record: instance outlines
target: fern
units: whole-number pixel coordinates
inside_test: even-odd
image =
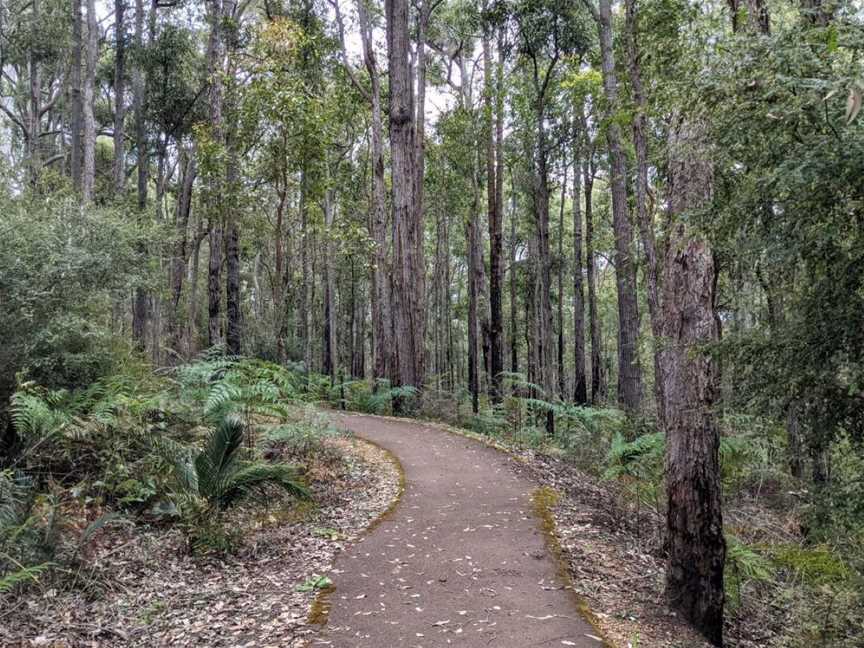
[[[744,586],[751,582],[762,582],[770,580],[773,576],[773,569],[770,561],[743,543],[731,536],[725,536],[727,545],[724,581],[727,597],[732,605],[736,607],[741,604]]]
[[[38,580],[39,576],[55,566],[53,562],[45,562],[40,564],[23,567],[17,570],[0,577],[0,594],[6,593],[25,583]]]

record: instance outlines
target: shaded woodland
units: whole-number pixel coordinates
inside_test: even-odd
[[[18,592],[59,562],[22,549],[21,527],[42,493],[98,493],[107,509],[147,511],[170,502],[194,545],[227,549],[220,513],[263,483],[298,501],[311,496],[295,464],[277,463],[258,445],[289,424],[317,436],[319,428],[281,406],[284,400],[445,421],[507,444],[551,453],[623,489],[627,511],[652,511],[651,550],[664,559],[667,603],[713,645],[744,645],[738,621],[781,600],[797,624],[778,630],[771,646],[855,646],[864,632],[864,178],[864,15],[853,0],[483,0],[112,0],[1,0],[0,25],[0,592]],[[195,458],[221,446],[237,452],[235,491],[202,469]],[[318,445],[284,457],[301,465]],[[200,472],[176,474],[178,455]]]

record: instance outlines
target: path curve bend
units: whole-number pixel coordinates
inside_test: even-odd
[[[537,485],[516,473],[508,456],[481,443],[422,424],[362,415],[336,415],[336,424],[387,449],[399,459],[405,474],[405,490],[397,507],[364,538],[340,556],[331,575],[336,588],[329,597],[329,621],[310,645],[340,648],[434,648],[450,646],[465,648],[505,648],[556,647],[599,648],[602,644],[596,632],[580,615],[575,598],[559,577],[558,565],[548,549],[539,520],[532,513],[532,495]]]

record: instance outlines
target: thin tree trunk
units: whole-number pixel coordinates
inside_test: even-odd
[[[41,102],[42,84],[38,53],[34,43],[29,49],[28,61],[29,71],[29,101],[28,120],[26,137],[27,143],[27,154],[28,178],[32,186],[36,186],[41,170],[40,148],[41,130]],[[41,18],[39,0],[32,0],[32,12],[34,24],[39,24]]]
[[[222,343],[221,301],[222,293],[221,277],[224,217],[221,202],[223,198],[224,179],[221,168],[209,171],[208,186],[209,253],[208,276],[208,343],[211,347]],[[222,0],[210,0],[208,4],[208,19],[211,25],[208,47],[209,105],[209,118],[213,141],[219,146],[224,146],[225,142],[223,127],[223,85],[222,81],[224,53],[224,46],[222,41],[221,24],[224,18]]]
[[[311,335],[310,312],[312,301],[310,286],[311,279],[310,274],[310,255],[309,251],[311,234],[309,230],[308,205],[308,175],[305,169],[301,169],[299,209],[301,218],[301,279],[300,312],[298,320],[299,330],[299,337],[303,344],[305,369],[307,373],[311,371]]]
[[[593,163],[589,158],[583,164],[583,181],[585,189],[585,233],[586,255],[586,276],[588,288],[589,329],[591,344],[591,404],[596,405],[600,404],[605,393],[604,376],[601,353],[601,333],[597,302],[596,273],[596,262],[594,250],[593,201],[593,192],[594,176]],[[593,150],[588,155],[593,158]]]
[[[147,205],[147,190],[149,171],[149,155],[148,151],[145,118],[145,100],[146,86],[144,73],[140,65],[136,65],[133,74],[133,105],[135,124],[137,168],[137,220],[142,223]],[[135,287],[132,318],[132,334],[138,348],[142,350],[146,347],[145,335],[148,317],[148,300],[146,291],[142,286]],[[136,0],[135,28],[134,39],[136,48],[143,49],[144,43],[144,23],[145,13],[143,0]],[[142,254],[146,251],[142,249]]]
[[[615,266],[618,295],[618,316],[619,324],[618,347],[618,402],[628,412],[638,412],[641,400],[641,370],[638,353],[638,337],[639,321],[636,290],[635,271],[632,256],[632,236],[627,199],[625,161],[622,149],[620,127],[613,117],[618,106],[618,84],[615,68],[612,29],[611,0],[599,0],[598,24],[604,92],[607,101],[609,121],[606,133],[610,161],[613,226],[615,237]]]
[[[723,577],[725,546],[722,521],[719,458],[719,431],[713,413],[719,390],[719,372],[715,360],[703,347],[719,339],[719,321],[715,309],[717,274],[710,245],[687,224],[686,213],[710,201],[713,181],[713,168],[707,157],[700,133],[693,125],[683,122],[672,131],[669,148],[670,190],[669,202],[671,229],[663,269],[663,336],[660,358],[666,408],[664,421],[666,436],[667,532],[668,560],[666,578],[666,592],[672,606],[679,610],[713,644],[722,646],[724,592]]]
[[[169,334],[170,346],[174,353],[174,358],[182,358],[184,349],[183,340],[183,328],[180,309],[183,279],[187,271],[188,243],[188,228],[192,199],[192,193],[196,172],[194,154],[181,151],[181,189],[178,197],[175,220],[175,247],[171,265],[171,299],[169,317]]]
[[[115,100],[113,141],[114,145],[114,155],[112,171],[113,179],[113,189],[115,196],[122,196],[125,189],[125,154],[126,150],[125,139],[125,120],[126,108],[125,104],[126,78],[125,66],[126,58],[126,25],[125,20],[126,0],[115,0],[114,4],[115,18],[115,51],[114,94]]]
[[[325,232],[323,271],[324,291],[323,359],[322,365],[324,374],[329,376],[331,380],[331,385],[335,384],[336,374],[336,342],[335,337],[336,333],[335,314],[335,271],[333,267],[333,250],[330,241],[333,234],[333,215],[332,190],[328,189],[325,193],[324,202]]]
[[[512,190],[510,229],[510,269],[509,273],[510,305],[510,369],[511,373],[515,374],[519,372],[518,353],[518,316],[517,311],[516,252],[517,243],[516,234],[517,209],[516,202],[516,192]]]
[[[466,237],[468,244],[468,285],[469,297],[467,330],[468,334],[468,387],[472,403],[472,411],[476,414],[479,410],[478,328],[478,283],[476,275],[477,259],[477,231],[476,214],[477,202],[475,193],[475,197],[471,212],[466,221]]]
[[[96,69],[98,57],[98,26],[95,7],[95,0],[87,0],[87,35],[85,53],[86,62],[83,89],[83,152],[82,175],[82,202],[88,203],[93,201],[95,187],[95,162],[96,126],[94,110]]]
[[[502,268],[503,245],[502,226],[502,198],[500,182],[503,171],[500,141],[503,136],[503,108],[498,96],[501,90],[497,77],[500,73],[501,62],[499,61],[493,81],[492,60],[488,34],[483,40],[484,74],[484,104],[486,115],[486,150],[487,204],[490,251],[489,299],[490,308],[489,329],[489,371],[491,378],[491,394],[493,402],[500,402],[502,397],[501,376],[503,369],[503,337],[502,288],[503,279]],[[495,97],[495,111],[493,116],[493,93]]]
[[[581,171],[585,123],[583,110],[580,106],[579,111],[581,118],[574,121],[573,174],[573,273],[574,290],[573,297],[574,319],[573,325],[574,335],[574,383],[573,400],[578,405],[585,405],[588,401],[585,366],[585,339],[583,270],[582,251],[583,231],[581,201],[581,187],[582,175]]]
[[[663,382],[659,378],[659,350],[658,345],[662,326],[659,303],[657,259],[653,220],[648,208],[648,158],[646,128],[647,103],[643,87],[637,36],[637,17],[636,0],[625,0],[628,71],[635,107],[632,128],[636,162],[635,200],[637,220],[645,257],[645,274],[647,293],[647,302],[654,346],[654,367],[655,373],[654,388],[658,419],[662,425],[664,409],[663,394]]]
[[[535,286],[537,291],[536,318],[538,376],[549,400],[553,400],[557,389],[555,374],[555,358],[552,340],[551,276],[549,216],[548,157],[545,121],[545,100],[537,82],[535,73],[535,85],[538,89],[536,113],[536,132],[534,188],[534,208],[536,223],[536,264]],[[550,436],[554,434],[554,415],[551,408],[547,414],[546,426],[547,432]]]
[[[562,182],[559,215],[558,242],[557,307],[557,365],[559,396],[562,400],[566,400],[566,379],[564,361],[565,355],[564,312],[563,308],[564,300],[564,288],[563,278],[566,266],[563,247],[564,237],[564,218],[568,172],[569,166],[564,158],[564,176]]]
[[[373,376],[378,381],[388,377],[393,353],[390,335],[391,322],[390,301],[390,278],[388,258],[386,201],[381,85],[373,39],[371,25],[366,7],[366,0],[358,0],[357,5],[365,65],[370,81],[371,89],[370,96],[372,112],[371,121],[372,185],[370,223],[370,233],[375,245],[375,260],[372,275],[372,325],[374,348]]]
[[[82,159],[81,137],[82,129],[82,86],[81,81],[83,58],[83,27],[82,0],[73,0],[72,47],[72,58],[70,76],[70,128],[71,132],[70,163],[71,176],[74,190],[80,193],[81,189],[82,175],[81,163]],[[139,4],[143,0],[137,0]]]

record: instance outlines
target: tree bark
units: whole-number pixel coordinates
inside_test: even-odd
[[[408,24],[409,4],[404,0],[385,0],[390,88],[389,99],[389,115],[392,170],[392,204],[394,243],[394,266],[393,279],[395,348],[397,352],[396,367],[393,383],[398,386],[410,386],[422,391],[425,369],[424,332],[425,316],[425,284],[422,239],[422,207],[418,208],[416,151],[415,146],[415,111],[409,58],[410,44]],[[397,411],[403,410],[405,404],[398,398],[395,407]]]
[[[585,130],[584,110],[580,105],[579,110],[580,118],[574,119],[573,148],[573,271],[574,290],[573,297],[574,319],[573,325],[574,335],[574,381],[573,400],[578,405],[585,405],[588,401],[585,366],[585,318],[582,251],[583,229],[581,203],[582,159]]]
[[[659,303],[657,258],[653,219],[648,207],[648,157],[646,127],[647,102],[643,86],[637,36],[637,15],[636,0],[625,0],[625,13],[629,78],[635,107],[632,128],[636,162],[635,197],[637,220],[645,257],[645,277],[647,293],[647,302],[654,346],[654,368],[655,372],[654,389],[658,420],[662,426],[664,411],[663,382],[659,378],[659,350],[658,346],[662,326]]]
[[[125,137],[125,120],[126,108],[125,104],[126,82],[126,73],[125,69],[126,57],[126,25],[125,20],[126,0],[115,0],[114,4],[115,18],[115,53],[114,92],[115,100],[113,141],[114,147],[114,154],[112,170],[113,182],[113,191],[116,196],[122,196],[125,189],[125,154],[126,150]]]
[[[563,310],[564,300],[564,283],[563,279],[566,265],[564,255],[563,243],[564,239],[564,219],[568,173],[569,166],[564,158],[564,173],[562,182],[559,218],[558,241],[557,310],[557,365],[559,396],[562,400],[566,400],[566,381],[564,361],[565,355],[564,314]]]
[[[181,320],[181,303],[183,280],[187,272],[188,244],[188,229],[192,200],[192,194],[196,172],[194,154],[183,151],[181,155],[181,187],[177,202],[175,221],[175,234],[174,253],[171,263],[171,297],[169,317],[169,343],[173,353],[174,359],[182,358],[184,353],[183,336],[184,332]]]
[[[149,171],[149,156],[147,142],[144,107],[146,88],[144,72],[139,65],[136,65],[133,74],[133,105],[135,124],[137,168],[137,218],[141,223],[147,206],[147,190]],[[136,346],[142,351],[146,345],[145,336],[148,315],[148,301],[145,289],[139,285],[134,292],[132,331]],[[145,13],[143,0],[136,0],[135,30],[134,36],[136,48],[140,51],[144,45],[144,21]],[[73,162],[76,149],[73,145]]]
[[[323,359],[322,365],[324,374],[329,376],[331,380],[331,385],[335,384],[336,374],[336,342],[335,337],[336,333],[335,316],[335,272],[332,259],[333,251],[331,242],[333,222],[333,189],[328,189],[325,193],[324,202],[325,234],[323,271],[324,289]]]
[[[228,106],[229,122],[224,130],[226,157],[225,181],[227,206],[226,216],[228,232],[226,244],[226,347],[229,354],[239,356],[242,352],[242,331],[241,278],[239,203],[241,192],[238,132],[238,105],[236,75],[235,39],[233,32],[222,36],[222,43],[227,55],[226,76],[229,84],[223,100]],[[231,20],[234,25],[239,25],[240,16],[236,14],[236,0],[223,0],[223,13],[225,18]]]
[[[34,44],[30,46],[28,56],[29,78],[29,107],[28,111],[26,140],[28,177],[31,186],[36,186],[41,170],[40,140],[41,136],[41,101],[42,85],[41,72],[39,64],[39,54]],[[32,5],[33,24],[37,25],[41,22],[39,0],[33,0]]]
[[[594,165],[592,160],[594,153],[592,149],[583,164],[583,181],[585,189],[585,233],[586,255],[586,277],[588,289],[589,329],[591,344],[591,404],[596,405],[600,404],[606,391],[604,383],[604,376],[601,353],[602,339],[597,302],[596,275],[596,263],[594,249],[593,203]]]
[[[615,68],[612,29],[611,0],[599,0],[598,24],[604,92],[608,106],[606,137],[610,161],[613,226],[615,241],[615,266],[618,295],[618,402],[627,411],[632,413],[638,411],[642,394],[641,371],[638,353],[638,337],[639,321],[635,274],[632,256],[632,235],[627,200],[625,158],[621,143],[621,130],[615,118],[618,107],[618,84]]]
[[[518,351],[518,330],[516,264],[516,248],[517,244],[516,231],[517,212],[515,191],[513,191],[511,202],[510,235],[510,254],[509,287],[510,309],[510,369],[511,373],[515,374],[519,372]]]
[[[373,375],[376,381],[386,379],[389,374],[393,346],[390,337],[391,320],[390,303],[390,278],[388,256],[386,200],[381,85],[373,39],[372,29],[366,6],[366,0],[357,0],[357,5],[365,67],[369,76],[371,88],[370,97],[372,113],[371,118],[372,187],[370,217],[370,233],[375,245],[374,264],[372,274],[372,325],[374,349]]]
[[[222,343],[221,301],[222,293],[221,276],[224,217],[221,205],[224,184],[221,167],[208,172],[208,206],[209,252],[208,275],[208,343],[211,347]],[[222,0],[209,0],[208,5],[208,19],[211,24],[208,46],[209,113],[211,136],[217,147],[224,147],[225,143],[223,127],[223,85],[222,81],[224,50],[221,24],[224,17]]]
[[[83,89],[83,152],[82,175],[82,202],[88,203],[93,201],[95,187],[95,164],[96,126],[94,110],[96,69],[98,57],[98,26],[95,7],[95,0],[87,0],[87,35],[85,53],[86,62]]]
[[[70,128],[71,132],[70,155],[70,169],[74,191],[81,193],[82,172],[81,166],[82,158],[81,138],[82,128],[82,88],[81,79],[83,60],[83,27],[82,0],[73,0],[72,47],[72,58],[70,74]]]
[[[713,644],[722,646],[724,592],[723,585],[725,546],[722,523],[719,460],[719,429],[712,414],[718,397],[719,373],[715,360],[703,347],[719,339],[719,322],[715,309],[717,274],[710,245],[688,223],[683,215],[710,202],[714,173],[698,129],[685,121],[672,128],[669,147],[670,194],[669,207],[671,228],[664,260],[662,288],[663,332],[660,361],[666,406],[664,422],[666,437],[667,531],[668,558],[666,580],[666,593],[672,606],[679,610]]]
[[[502,397],[501,376],[503,369],[503,335],[502,290],[503,277],[502,270],[503,243],[502,228],[502,197],[501,176],[503,172],[502,160],[503,122],[503,105],[500,98],[500,77],[503,64],[500,58],[493,77],[489,37],[486,35],[483,40],[484,74],[484,108],[486,116],[486,150],[487,206],[490,247],[489,300],[490,307],[489,332],[491,391],[492,402],[500,402]],[[493,94],[495,99],[493,116]]]

